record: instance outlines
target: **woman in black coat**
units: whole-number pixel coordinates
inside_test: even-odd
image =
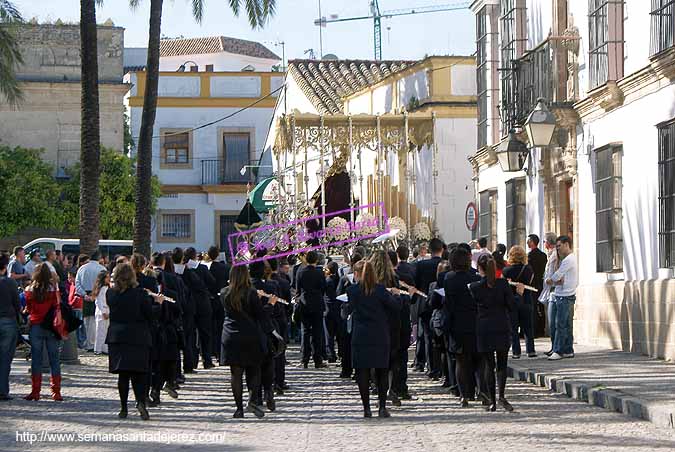
[[[515,309],[511,318],[512,328],[512,343],[511,348],[513,359],[520,359],[521,351],[519,328],[525,338],[527,356],[532,358],[538,356],[536,355],[533,331],[533,304],[530,290],[526,290],[518,294],[516,287],[512,286],[511,289],[513,293],[515,302]],[[526,285],[531,285],[534,277],[534,272],[531,266],[527,264],[527,255],[523,247],[515,245],[509,250],[508,261],[508,266],[503,269],[502,276],[505,280]]]
[[[488,388],[491,403],[487,411],[496,411],[495,376],[496,369],[499,398],[499,404],[507,411],[513,411],[512,405],[504,397],[507,374],[508,351],[511,343],[511,328],[510,315],[514,308],[514,300],[512,291],[507,281],[496,277],[496,264],[491,255],[482,255],[478,261],[478,269],[482,279],[469,285],[470,291],[477,304],[477,322],[476,326],[477,344],[477,351],[483,355],[484,379]]]
[[[260,367],[268,352],[266,338],[261,327],[261,323],[268,321],[256,289],[252,287],[248,269],[245,265],[233,266],[230,275],[230,285],[220,294],[225,313],[225,318],[223,328],[220,364],[230,366],[232,390],[236,405],[235,418],[244,418],[243,401],[243,373],[246,372],[246,378],[249,395],[247,410],[259,418],[264,417],[264,412],[256,403],[256,397],[260,383]],[[272,298],[269,303],[274,303],[276,299]]]
[[[388,388],[388,371],[390,363],[391,335],[388,317],[388,311],[396,312],[400,310],[400,304],[384,286],[376,283],[376,276],[372,263],[365,261],[360,261],[355,265],[354,273],[357,284],[350,286],[347,290],[348,302],[343,308],[346,314],[352,314],[352,364],[356,371],[356,379],[364,409],[364,417],[373,417],[370,407],[369,392],[370,369],[375,369],[376,380],[379,402],[379,417],[391,417],[386,407],[386,400]]]
[[[445,293],[443,306],[445,310],[449,325],[448,338],[448,352],[454,355],[456,362],[456,379],[458,383],[461,407],[468,407],[468,399],[475,397],[475,383],[474,372],[480,361],[476,345],[477,340],[476,333],[477,305],[468,289],[468,285],[479,280],[478,276],[470,272],[471,264],[471,254],[463,248],[456,248],[451,253],[450,257],[452,270],[446,274],[443,285]]]
[[[115,267],[112,277],[114,286],[106,292],[106,301],[110,310],[109,318],[110,322],[107,334],[106,342],[109,348],[109,372],[118,374],[118,387],[121,405],[119,418],[126,418],[128,413],[127,404],[130,380],[132,385],[139,412],[143,420],[148,420],[149,416],[145,402],[147,391],[147,377],[150,370],[150,352],[152,344],[151,328],[152,310],[152,300],[161,305],[164,299],[161,295],[150,297],[146,291],[138,286],[133,268],[128,264],[120,264]]]

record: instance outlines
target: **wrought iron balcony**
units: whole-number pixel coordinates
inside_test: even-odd
[[[251,181],[251,171],[246,171],[245,175],[241,175],[240,171],[243,164],[235,162],[229,162],[217,159],[211,160],[201,160],[201,173],[202,185],[240,184],[245,184]],[[249,161],[244,164],[248,165]]]
[[[522,126],[530,113],[536,105],[538,98],[543,98],[550,102],[556,102],[564,100],[565,86],[559,86],[558,79],[565,85],[567,77],[566,73],[567,69],[562,60],[556,65],[556,54],[555,49],[556,41],[547,40],[535,48],[523,54],[521,58],[513,61],[510,67],[502,68],[503,73],[501,78],[502,86],[500,110],[503,135],[516,126]],[[561,69],[565,71],[564,77],[558,77]]]

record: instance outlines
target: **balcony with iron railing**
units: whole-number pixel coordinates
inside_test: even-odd
[[[549,38],[533,49],[526,52],[518,59],[514,60],[510,67],[502,68],[502,87],[500,109],[500,114],[502,122],[502,135],[506,135],[511,130],[524,124],[528,116],[537,104],[537,99],[542,98],[552,104],[565,104],[567,100],[566,95],[567,91],[566,86],[568,76],[566,60],[566,51],[557,51],[560,41]]]
[[[243,176],[240,172],[243,165],[250,165],[250,161],[245,163],[239,162],[229,162],[218,159],[201,160],[201,177],[202,185],[245,184],[252,181],[253,176],[251,171],[246,171]]]

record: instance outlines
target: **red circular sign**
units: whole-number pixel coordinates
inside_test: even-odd
[[[478,210],[474,202],[470,202],[467,206],[465,214],[465,223],[468,229],[472,231],[476,230],[478,223]]]

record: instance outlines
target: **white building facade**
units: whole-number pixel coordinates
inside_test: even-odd
[[[675,311],[671,301],[675,295],[673,272],[675,257],[675,87],[674,33],[675,9],[672,2],[617,0],[485,0],[472,3],[478,24],[479,146],[472,160],[480,200],[481,236],[489,237],[493,243],[524,244],[525,234],[553,232],[572,236],[579,263],[580,284],[575,313],[575,339],[580,342],[600,344],[672,359],[675,355],[675,331],[670,327]],[[512,128],[523,141],[527,140],[521,126],[539,96],[546,99],[558,122],[551,147],[531,149],[523,172],[505,173],[496,161],[495,152]]]
[[[272,66],[280,62],[278,57],[260,44],[228,38],[217,37],[162,41],[157,110],[153,135],[153,173],[160,179],[162,192],[153,222],[152,248],[159,250],[191,246],[203,251],[214,245],[227,252],[227,234],[234,232],[235,219],[246,202],[247,190],[255,185],[265,140],[278,94],[283,83],[283,73],[271,72]],[[126,79],[132,86],[127,100],[132,136],[137,138],[140,130],[146,74],[143,69],[127,72]],[[126,66],[136,66],[132,60],[126,60]],[[142,49],[129,55],[143,53]],[[242,47],[241,42],[251,44]]]

